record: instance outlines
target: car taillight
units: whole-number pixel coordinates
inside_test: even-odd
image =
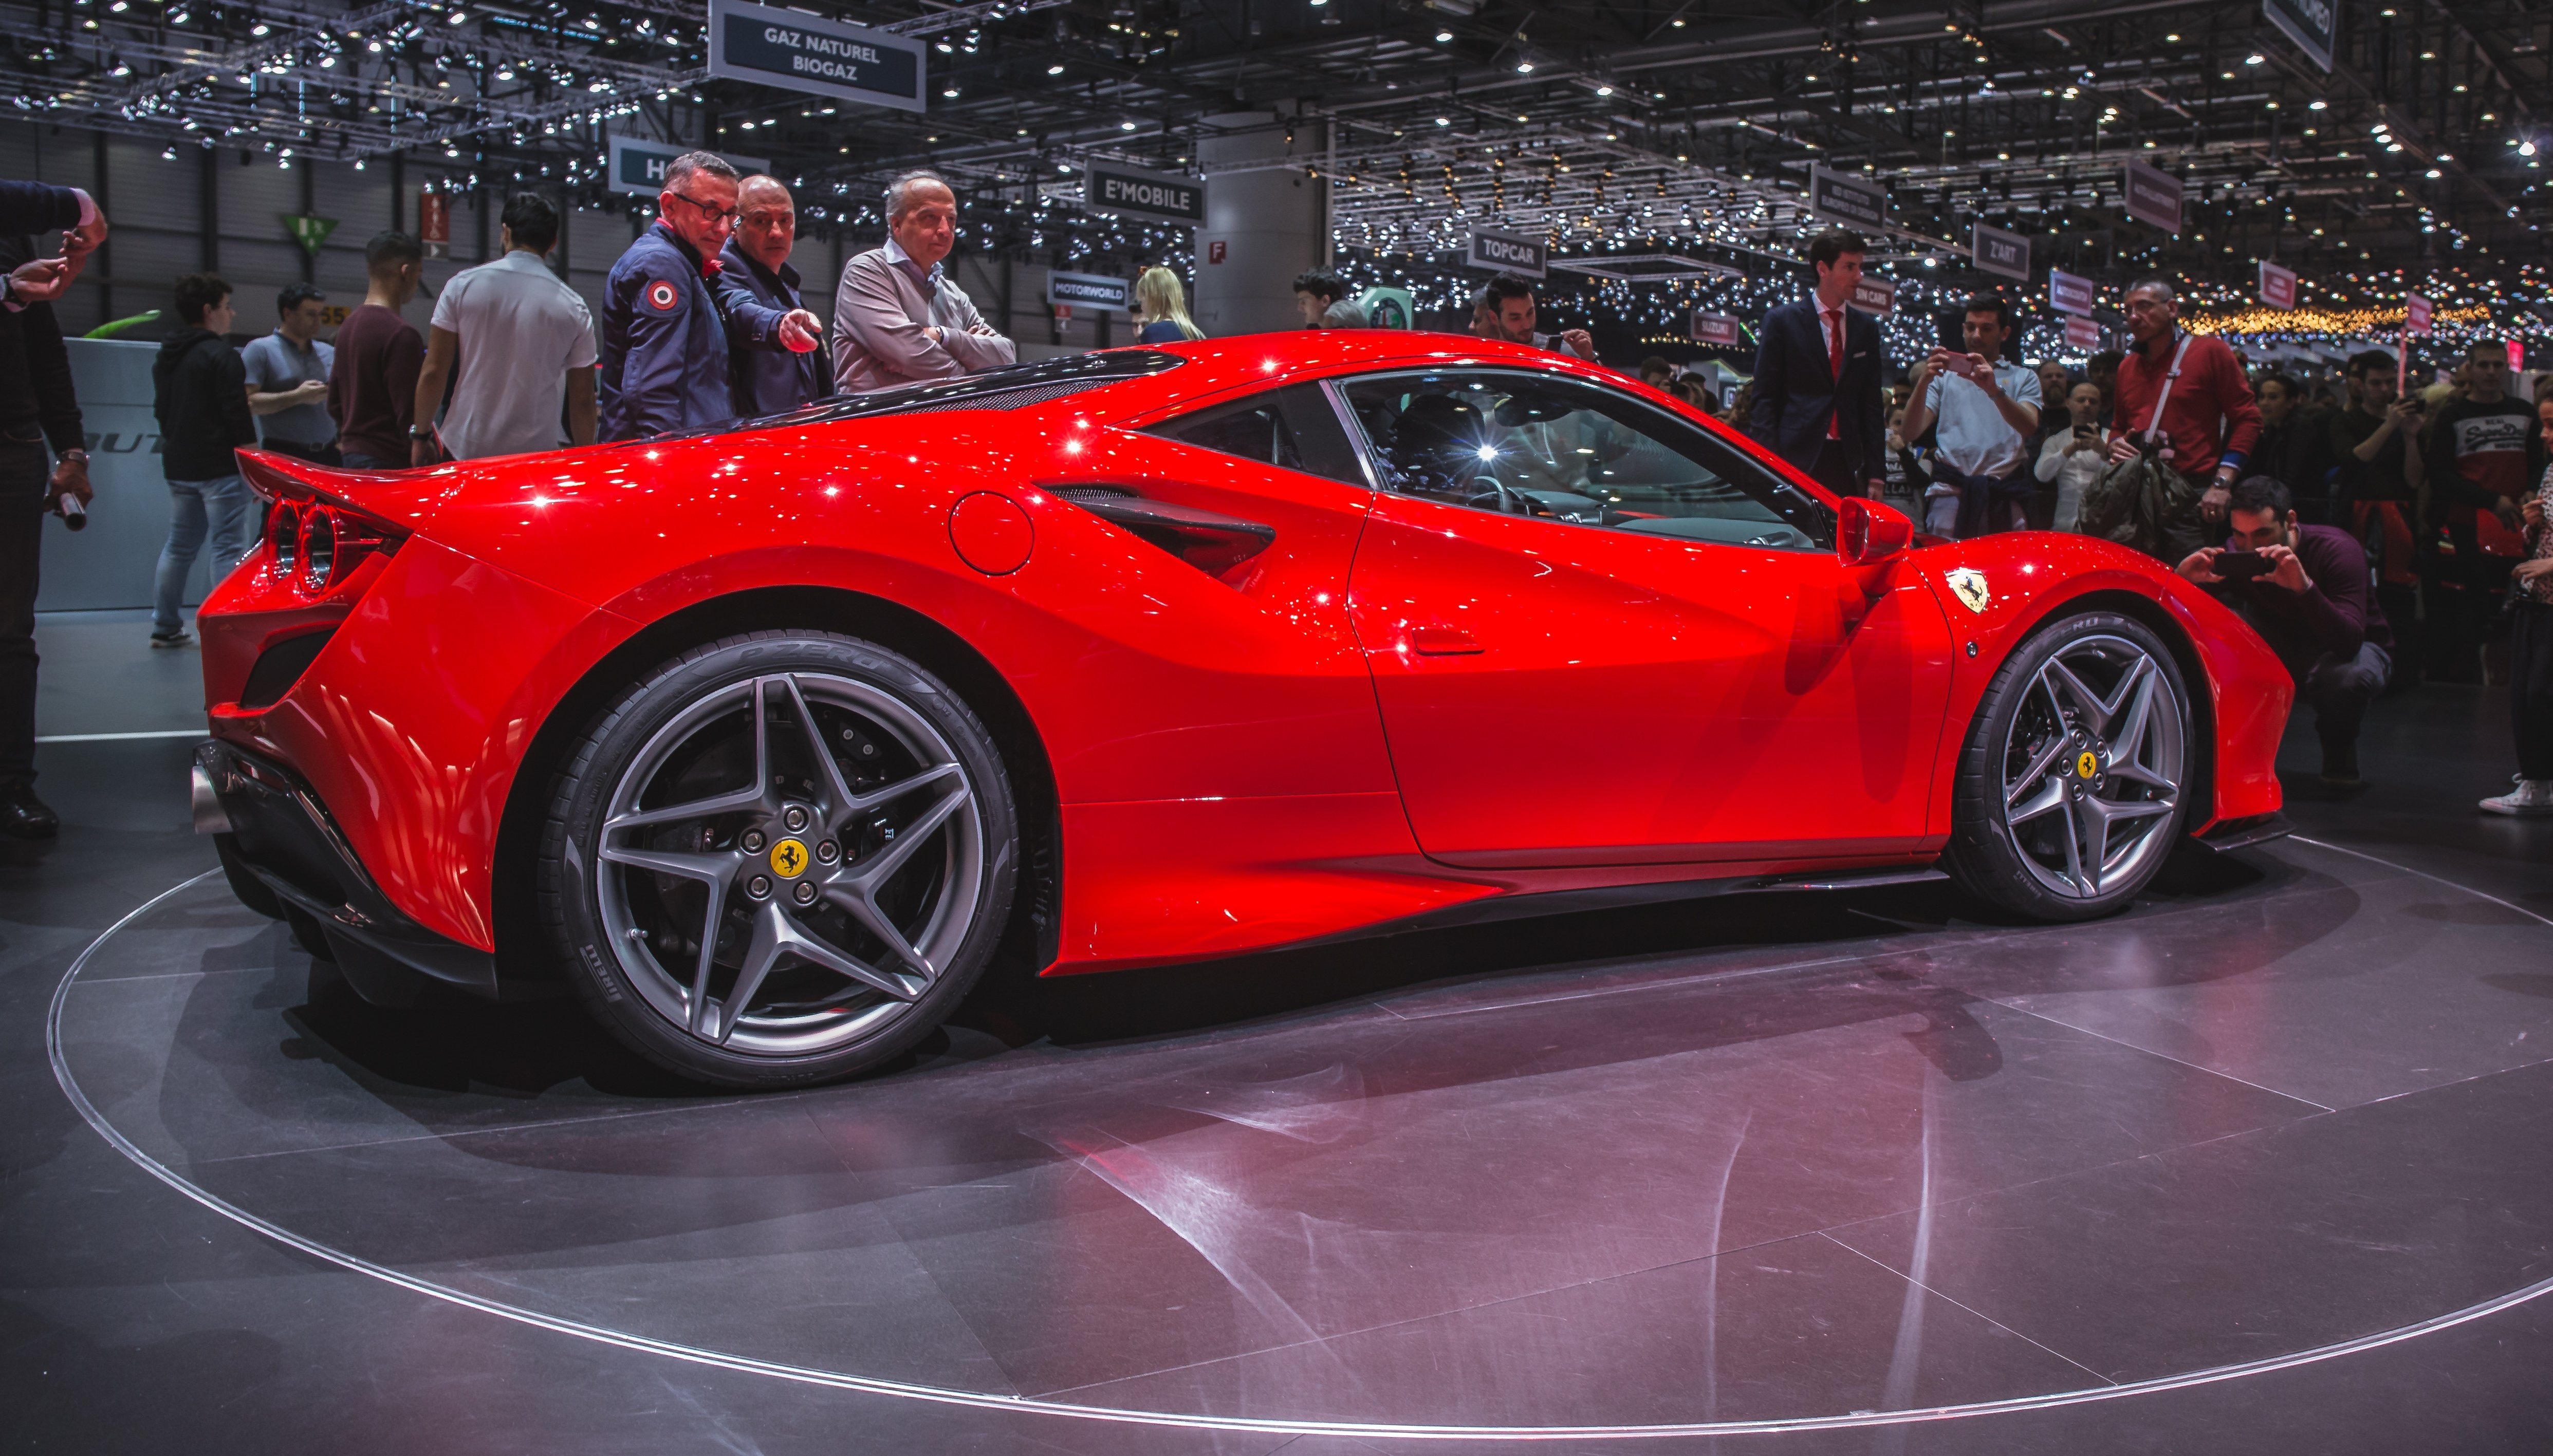
[[[400,534],[360,513],[332,504],[287,499],[276,503],[267,528],[271,573],[299,594],[314,599],[324,597],[346,582],[373,555],[393,552]]]

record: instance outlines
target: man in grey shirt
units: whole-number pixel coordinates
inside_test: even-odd
[[[1914,440],[1939,421],[1933,485],[1929,490],[1923,528],[1930,533],[1964,538],[2015,528],[2023,522],[2022,504],[2037,490],[2028,441],[2037,434],[2042,398],[2039,375],[2026,367],[2000,359],[2014,326],[2011,305],[1999,295],[1978,295],[1967,300],[1961,325],[1966,354],[1938,349],[1917,369],[1903,433]]]
[[[278,324],[271,334],[252,342],[241,352],[250,390],[250,409],[258,419],[262,447],[332,466],[340,463],[335,423],[327,408],[327,383],[335,355],[332,346],[315,338],[324,321],[326,294],[307,282],[286,284],[278,297]]]
[[[956,204],[952,188],[934,172],[914,171],[896,177],[885,193],[890,237],[883,247],[858,254],[844,265],[835,298],[832,353],[836,389],[847,393],[981,372],[1016,361],[1016,345],[985,323],[969,298],[946,274],[944,264],[954,244]]]

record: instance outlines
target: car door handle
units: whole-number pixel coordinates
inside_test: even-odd
[[[1408,638],[1411,649],[1423,655],[1456,655],[1477,654],[1484,651],[1482,644],[1467,631],[1459,627],[1441,624],[1431,624],[1412,627]]]

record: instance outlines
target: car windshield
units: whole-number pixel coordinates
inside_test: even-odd
[[[1669,536],[1778,549],[1831,550],[1833,518],[1822,504],[1699,426],[1629,396],[1579,380],[1500,370],[1449,370],[1345,381],[1343,391],[1388,489],[1463,506]]]

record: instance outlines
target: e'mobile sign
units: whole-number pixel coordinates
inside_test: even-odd
[[[1204,183],[1202,178],[1136,170],[1092,161],[1085,166],[1085,207],[1091,211],[1176,225],[1201,226],[1205,216]]]
[[[877,30],[821,19],[812,15],[733,0],[711,0],[709,11],[709,71],[712,75],[761,83],[849,101],[917,112],[925,110],[926,43]]]

